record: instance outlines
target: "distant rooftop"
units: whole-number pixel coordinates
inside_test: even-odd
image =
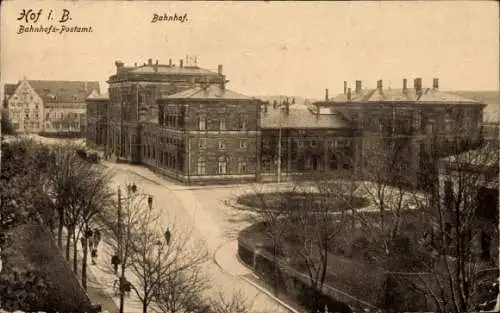
[[[222,65],[218,65],[218,70],[217,72],[206,69],[200,67],[195,64],[184,64],[184,60],[180,60],[179,65],[173,64],[171,58],[168,64],[160,64],[158,60],[154,63],[152,59],[149,59],[147,63],[146,62],[141,65],[136,63],[132,66],[126,66],[122,61],[116,61],[115,64],[117,70],[117,74],[123,73],[146,74],[173,75],[181,74],[184,75],[194,75],[215,76],[222,75]]]
[[[87,99],[92,100],[109,100],[109,95],[106,93],[100,94],[98,91],[94,90],[93,90],[89,96],[88,95]]]
[[[161,97],[160,99],[215,99],[238,100],[252,100],[253,98],[247,96],[230,90],[225,88],[221,88],[221,84],[212,84],[205,87],[195,87],[172,95],[166,96]]]
[[[377,87],[372,89],[363,89],[361,81],[356,81],[354,89],[348,88],[347,82],[344,82],[344,93],[327,100],[331,102],[362,102],[366,103],[375,102],[413,102],[422,104],[429,103],[435,103],[439,102],[455,104],[478,104],[482,103],[476,99],[471,99],[460,95],[439,90],[439,83],[438,79],[434,79],[431,89],[422,87],[422,78],[415,78],[412,88],[407,87],[407,79],[403,79],[402,88],[383,88],[383,80],[377,81]]]
[[[295,108],[292,104],[290,107],[288,113],[287,113],[285,108],[275,108],[271,105],[267,105],[267,110],[261,110],[261,127],[270,129],[277,128],[303,129],[306,128],[331,128],[335,129],[352,128],[352,125],[348,122],[340,115],[329,111],[327,115],[326,112],[321,112],[322,114],[316,114],[307,108],[306,110],[303,106]]]

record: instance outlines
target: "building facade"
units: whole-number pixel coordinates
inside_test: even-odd
[[[217,84],[208,84],[158,99],[159,118],[153,122],[146,124],[142,138],[144,142],[141,154],[144,163],[157,169],[164,174],[178,179],[185,182],[194,183],[234,181],[256,181],[259,176],[259,151],[260,133],[259,126],[261,101],[237,93],[225,88],[224,81]]]
[[[111,152],[120,159],[135,163],[141,163],[141,140],[140,135],[142,124],[158,117],[157,101],[160,97],[174,94],[204,84],[225,82],[225,77],[222,73],[222,65],[218,65],[218,71],[214,72],[195,66],[185,64],[181,59],[177,67],[170,59],[168,65],[155,63],[150,58],[147,63],[139,66],[135,63],[133,67],[126,67],[123,62],[115,61],[116,73],[109,78],[109,94],[108,117],[109,124],[108,141]]]
[[[346,120],[336,112],[328,109],[315,110],[311,108],[297,108],[286,99],[281,105],[276,103],[263,105],[261,112],[261,131],[262,135],[261,146],[261,170],[263,180],[286,180],[298,176],[303,176],[308,173],[326,172],[330,175],[336,175],[341,176],[347,174],[357,167],[359,160],[358,153],[360,149],[360,132],[356,125]]]
[[[327,108],[336,112],[362,131],[361,155],[363,160],[360,164],[367,179],[384,174],[386,179],[394,183],[411,184],[417,182],[422,175],[427,175],[430,166],[426,161],[429,153],[437,151],[443,156],[457,152],[454,148],[458,140],[465,148],[480,144],[482,137],[483,103],[440,91],[438,79],[434,79],[432,88],[423,88],[421,78],[415,78],[412,89],[404,78],[401,89],[383,89],[383,82],[379,80],[375,89],[362,89],[362,81],[357,81],[353,91],[344,82],[344,93],[332,99],[325,97],[325,101],[315,103],[318,109]]]
[[[108,120],[107,116],[109,99],[108,94],[98,94],[97,92],[93,92],[86,98],[86,112],[85,116],[86,120],[85,136],[87,145],[98,147],[105,147],[108,133]]]
[[[9,84],[5,85],[5,102],[14,127],[15,131],[19,132],[50,133],[63,133],[67,132],[80,133],[85,123],[81,123],[86,112],[85,98],[94,90],[99,93],[99,82],[75,81],[52,81],[30,80],[24,79],[17,84]]]

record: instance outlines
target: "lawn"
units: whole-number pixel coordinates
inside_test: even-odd
[[[352,197],[348,204],[349,196],[344,196],[340,198],[330,198],[326,195],[317,193],[293,192],[271,192],[269,193],[253,193],[240,196],[237,199],[237,203],[251,209],[256,209],[264,207],[271,208],[278,208],[286,206],[288,208],[301,207],[306,202],[319,206],[324,204],[328,205],[330,211],[337,212],[349,205],[351,205],[355,208],[363,208],[368,206],[369,202],[366,198],[358,197]]]

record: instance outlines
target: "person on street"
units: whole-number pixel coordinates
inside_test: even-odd
[[[93,248],[91,251],[92,264],[95,265],[96,265],[97,251],[97,249]]]
[[[120,262],[119,257],[117,255],[113,255],[111,261],[112,264],[114,268],[114,272],[116,276],[118,272],[118,267]]]
[[[99,244],[101,239],[101,235],[99,229],[96,228],[93,233],[94,243],[93,241],[94,245],[94,249],[95,247],[97,250],[98,244]]]

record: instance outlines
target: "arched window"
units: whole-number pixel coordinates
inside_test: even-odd
[[[199,171],[197,171],[199,175],[205,175],[206,173],[206,162],[204,157],[199,157],[198,159],[197,170]]]
[[[220,174],[226,174],[227,172],[227,161],[226,157],[222,156],[218,158],[218,162],[217,173]]]

